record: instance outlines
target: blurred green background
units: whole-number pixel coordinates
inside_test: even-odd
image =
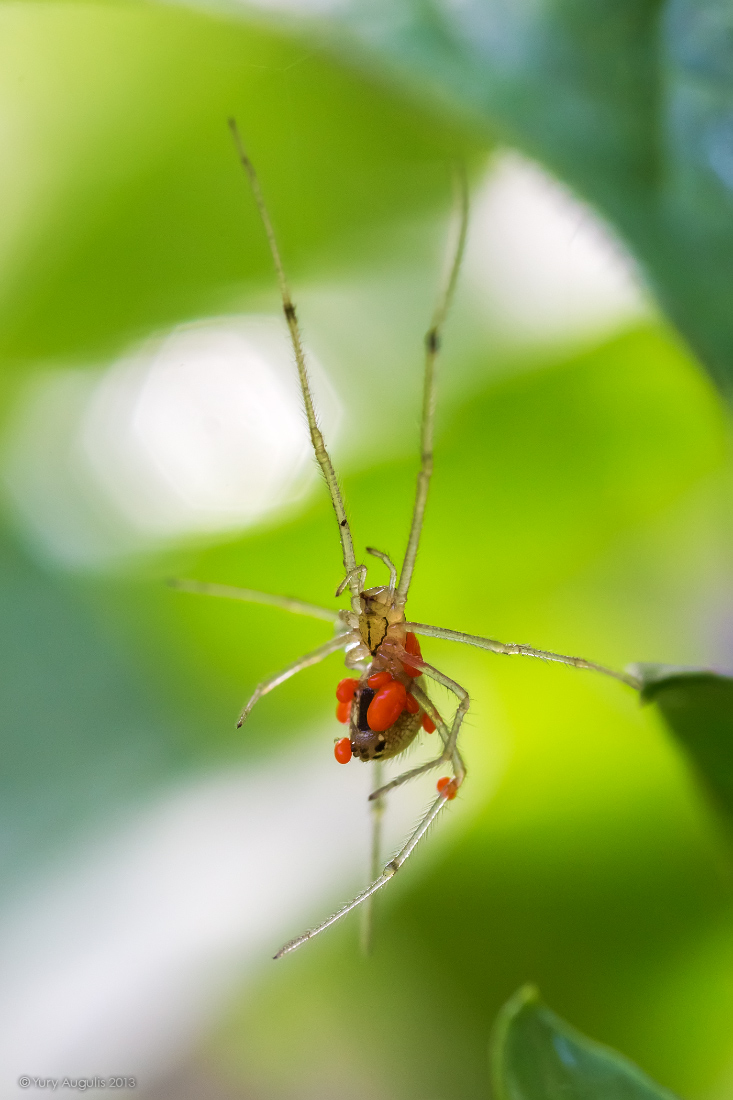
[[[407,536],[416,467],[422,341],[439,278],[451,206],[451,162],[466,161],[480,212],[496,165],[513,164],[515,186],[539,170],[506,157],[508,144],[544,156],[496,116],[403,83],[341,35],[338,11],[305,24],[131,3],[0,3],[0,354],[3,366],[2,695],[4,766],[0,771],[3,893],[0,1013],[10,1045],[0,1067],[8,1097],[20,1073],[137,1075],[137,1096],[442,1099],[488,1095],[487,1034],[499,1008],[522,982],[537,982],[548,1004],[583,1031],[623,1051],[663,1084],[688,1098],[725,1098],[733,1088],[733,886],[725,838],[658,715],[625,688],[572,670],[425,642],[424,655],[469,688],[473,702],[463,738],[470,781],[399,877],[379,898],[376,953],[362,959],[353,918],[276,965],[269,955],[361,886],[366,872],[366,778],[337,769],[332,754],[337,657],[303,674],[260,703],[244,733],[233,722],[255,683],[328,637],[326,625],[265,608],[192,597],[164,587],[171,575],[259,588],[333,606],[341,560],[330,506],[318,481],[254,520],[164,532],[134,531],[95,466],[82,426],[109,366],[182,323],[279,311],[267,246],[226,129],[227,116],[237,117],[269,201],[304,328],[342,411],[333,443],[360,555],[369,544],[400,556]],[[577,282],[568,284],[568,331],[505,322],[485,235],[479,228],[441,358],[435,479],[408,613],[415,620],[588,657],[617,668],[636,660],[731,666],[731,487],[727,416],[717,391],[680,337],[639,293],[639,309],[583,327],[572,321]],[[569,248],[590,223],[602,256],[623,249],[545,176],[551,201],[571,204]],[[432,782],[390,812],[395,843],[429,797]],[[197,791],[210,791],[212,814],[229,798],[250,808],[207,831]],[[238,918],[242,897],[255,915],[268,894],[267,928]],[[660,286],[649,248],[638,248],[648,282]],[[512,292],[526,312],[533,288],[519,284]],[[307,890],[292,870],[296,841]],[[634,218],[616,224],[634,246]],[[64,393],[83,394],[70,413]]]

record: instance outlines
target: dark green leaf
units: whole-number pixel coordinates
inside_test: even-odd
[[[625,1057],[584,1036],[543,1005],[534,987],[524,987],[504,1006],[498,1018],[491,1044],[492,1083],[495,1100],[629,1100],[672,1100],[672,1094],[654,1082]]]
[[[728,813],[733,815],[733,677],[710,670],[651,664],[639,664],[633,670],[642,682],[642,699],[655,702],[672,731],[694,762],[705,783]]]

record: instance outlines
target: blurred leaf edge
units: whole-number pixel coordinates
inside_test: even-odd
[[[491,1094],[494,1100],[580,1100],[586,1097],[614,1100],[675,1100],[674,1094],[656,1083],[626,1057],[609,1047],[588,1038],[549,1009],[541,999],[539,991],[534,985],[528,984],[519,989],[502,1008],[493,1028],[489,1052],[490,1062]]]

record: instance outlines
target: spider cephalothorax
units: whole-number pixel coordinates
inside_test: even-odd
[[[357,564],[351,532],[337,478],[318,425],[298,323],[270,219],[253,166],[244,149],[234,121],[229,120],[240,158],[249,178],[269,242],[279,282],[285,319],[289,330],[314,453],[328,487],[338,527],[345,576],[335,595],[349,590],[350,609],[337,612],[292,598],[198,582],[179,582],[179,586],[193,591],[263,603],[330,622],[336,627],[334,637],[256,687],[240,718],[240,727],[259,698],[300,671],[342,650],[347,668],[360,674],[339,682],[337,717],[349,726],[350,735],[337,742],[334,752],[339,763],[348,763],[353,757],[374,763],[376,782],[370,798],[374,811],[371,885],[334,915],[284,946],[275,958],[293,950],[364,902],[368,903],[404,863],[448,801],[454,798],[466,775],[458,745],[459,732],[470,702],[466,689],[423,659],[416,635],[457,641],[497,653],[532,656],[602,673],[638,689],[641,685],[634,675],[616,672],[587,660],[406,620],[404,611],[417,556],[433,462],[433,425],[435,409],[435,371],[442,329],[455,286],[466,237],[468,208],[466,174],[459,173],[460,222],[449,271],[425,339],[425,365],[420,448],[421,458],[411,525],[399,581],[395,566],[386,554],[367,547],[367,552],[381,559],[391,572],[389,586],[364,589],[366,566]],[[445,776],[437,782],[438,796],[395,857],[379,872],[379,823],[384,797],[389,791],[431,769],[450,766],[453,777]],[[439,755],[382,783],[381,761],[401,754],[422,730],[439,732]],[[440,683],[457,700],[454,714],[444,722],[422,684],[424,680]]]
[[[363,643],[371,654],[376,654],[382,644],[389,636],[402,645],[405,633],[405,625],[404,604],[396,606],[394,589],[390,587],[376,587],[360,592],[359,633]]]

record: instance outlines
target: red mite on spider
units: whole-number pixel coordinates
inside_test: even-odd
[[[421,433],[421,458],[411,525],[399,580],[397,569],[386,553],[367,546],[367,553],[381,560],[390,572],[389,585],[365,588],[367,565],[357,564],[350,527],[337,478],[317,421],[297,319],[273,228],[255,171],[233,119],[229,125],[265,229],[279,283],[285,318],[288,326],[313,448],[329,491],[338,526],[345,574],[336,592],[337,597],[348,591],[350,608],[336,612],[298,600],[256,591],[194,581],[174,581],[174,586],[188,591],[266,604],[333,623],[335,631],[333,638],[257,686],[237,722],[241,727],[258,700],[291,677],[340,650],[345,652],[345,665],[359,674],[341,680],[336,689],[338,721],[349,725],[349,734],[335,743],[335,759],[344,765],[354,757],[374,764],[376,781],[370,799],[373,809],[372,884],[326,920],[280,948],[275,959],[293,951],[366,901],[365,946],[370,941],[372,898],[400,868],[450,800],[454,799],[467,774],[458,747],[459,733],[470,702],[466,689],[422,658],[418,635],[456,641],[500,654],[535,657],[607,675],[638,689],[640,684],[634,676],[579,658],[406,620],[405,608],[416,560],[433,465],[433,431],[436,397],[436,366],[442,331],[459,273],[468,227],[468,191],[465,173],[458,172],[459,226],[445,280],[426,336]],[[398,853],[380,870],[380,823],[386,794],[429,770],[446,767],[453,773],[437,780],[438,795]],[[422,730],[431,733],[437,729],[442,746],[437,756],[426,763],[407,770],[383,784],[380,763],[405,751]],[[450,690],[457,702],[453,715],[444,721],[431,700],[425,683],[432,680]]]

